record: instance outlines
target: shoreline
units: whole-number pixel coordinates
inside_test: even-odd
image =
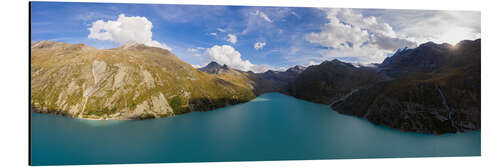
[[[451,132],[445,133],[434,133],[427,131],[414,131],[395,128],[384,124],[377,124],[365,118],[347,114],[339,112],[330,107],[329,108],[333,111],[339,113],[339,114],[353,117],[361,119],[364,121],[367,121],[376,126],[380,126],[388,128],[392,130],[397,130],[397,131],[413,133],[428,134],[436,136],[444,135],[449,134],[457,134],[477,131],[481,131],[481,128],[477,129],[465,131],[459,131],[452,133]],[[32,107],[31,113],[32,112],[42,114],[48,114],[61,116],[75,119],[86,120],[98,121],[115,120],[125,121],[140,120],[149,120],[161,118],[167,118],[177,116],[175,115],[167,117],[150,118],[146,119],[123,119],[109,118],[105,119],[87,118],[79,118],[75,117],[59,112],[44,112]],[[295,97],[290,95],[279,92],[266,92],[268,93],[263,93],[251,100],[243,103],[234,104],[232,105],[228,105],[211,110],[203,111],[193,111],[185,113],[179,114],[177,115],[181,115],[196,112],[208,112],[217,110],[222,108],[246,103],[251,102],[261,96],[267,94],[275,94],[273,93],[279,94],[296,99],[302,101],[315,104],[328,106],[327,104],[317,103],[298,98]]]
[[[80,117],[75,117],[72,115],[67,114],[66,112],[60,111],[48,111],[40,110],[32,106],[34,105],[30,104],[30,115],[33,111],[34,113],[47,114],[56,115],[65,117],[69,118],[87,120],[104,120],[102,121],[111,120],[119,120],[126,121],[131,120],[129,121],[136,120],[146,120],[163,118],[167,118],[190,113],[197,112],[208,112],[213,111],[226,107],[242,104],[250,102],[256,99],[259,96],[255,96],[254,98],[250,100],[245,102],[232,104],[219,107],[216,107],[215,109],[203,111],[204,110],[196,111],[192,111],[183,113],[175,114],[170,116],[164,117],[155,117],[143,119],[137,119],[123,118],[125,119],[117,118],[100,118],[102,119],[96,118],[90,118],[86,117],[78,118]],[[279,93],[277,92],[269,92],[272,93]]]

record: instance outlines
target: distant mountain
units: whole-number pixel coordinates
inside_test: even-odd
[[[389,76],[389,79],[369,87],[364,87],[342,100],[332,104],[332,108],[341,113],[363,117],[376,124],[386,125],[393,128],[409,131],[427,132],[436,134],[468,131],[479,129],[481,124],[480,117],[480,95],[481,75],[480,70],[481,40],[468,40],[460,42],[455,46],[445,44],[425,43],[414,49],[409,49],[397,52],[394,56],[386,59],[380,66],[380,74]]]
[[[261,73],[254,73],[251,71],[246,72],[239,70],[233,69],[226,65],[221,65],[215,62],[211,62],[204,67],[198,69],[208,74],[212,74],[220,76],[234,76],[243,78],[248,81],[248,83],[253,85],[255,94],[259,95],[263,93],[274,92],[279,92],[289,94],[290,86],[291,82],[295,80],[296,77],[306,69],[304,66],[297,65],[288,69],[285,71],[277,71],[269,70],[265,72]]]
[[[238,75],[242,73],[242,71],[237,70],[233,69],[226,65],[221,65],[215,62],[212,62],[205,66],[206,67],[199,68],[199,70],[210,74],[233,74]]]
[[[250,75],[250,79],[255,83],[255,94],[259,94],[271,92],[278,92],[286,94],[290,94],[291,85],[296,79],[306,68],[302,66],[299,65],[292,67],[283,72],[281,71],[277,71],[269,70],[263,73],[257,73],[253,75]]]
[[[205,111],[228,105],[245,102],[256,97],[253,91],[253,86],[243,77],[226,77],[206,74],[192,67],[167,50],[155,47],[151,47],[136,43],[127,43],[117,48],[100,50],[83,44],[71,44],[49,41],[39,41],[31,44],[31,104],[33,109],[38,112],[44,112],[60,114],[78,118],[101,119],[140,119],[172,116],[192,111]]]
[[[375,68],[363,67],[356,67],[349,63],[342,62],[336,59],[331,61],[325,61],[318,65],[310,66],[296,78],[291,86],[291,90],[290,94],[298,98],[319,103],[328,104],[332,103],[353,91],[354,91],[358,88],[373,84],[384,77],[376,73]]]
[[[299,74],[304,71],[305,71],[306,67],[300,65],[296,65],[296,66],[290,68],[285,71],[286,72],[292,74]]]

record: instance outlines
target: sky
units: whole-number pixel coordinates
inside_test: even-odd
[[[269,70],[283,70],[296,65],[308,66],[318,64],[326,60],[338,59],[347,62],[362,64],[381,63],[385,58],[392,55],[397,49],[407,47],[411,48],[430,41],[437,43],[449,43],[453,45],[462,40],[473,40],[481,37],[481,28],[480,11],[453,11],[374,9],[316,8],[229,6],[149,4],[93,3],[32,2],[31,7],[31,41],[50,40],[75,44],[82,43],[101,49],[115,48],[130,41],[167,49],[186,62],[197,68],[205,65],[212,61],[245,71],[263,72]]]

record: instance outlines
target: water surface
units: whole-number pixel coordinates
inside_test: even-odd
[[[457,134],[434,135],[400,131],[373,124],[363,119],[339,114],[325,105],[311,103],[277,93],[269,93],[260,96],[250,102],[223,108],[208,112],[196,112],[167,118],[131,121],[82,120],[47,114],[32,113],[31,126],[32,165],[100,164],[119,163],[151,163],[184,162],[239,161],[274,160],[299,160],[322,159],[357,158],[418,157],[451,156],[480,156],[480,131]]]

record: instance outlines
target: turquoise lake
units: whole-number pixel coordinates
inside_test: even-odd
[[[267,93],[247,103],[231,106],[207,112],[196,112],[160,119],[125,121],[111,120],[103,121],[75,119],[56,115],[31,113],[31,141],[32,165],[53,165],[147,163],[190,162],[235,161],[333,159],[356,158],[420,157],[451,156],[479,156],[481,152],[481,135],[480,131],[455,134],[435,135],[400,131],[373,124],[361,118],[339,114],[325,105],[311,103],[277,93]]]

